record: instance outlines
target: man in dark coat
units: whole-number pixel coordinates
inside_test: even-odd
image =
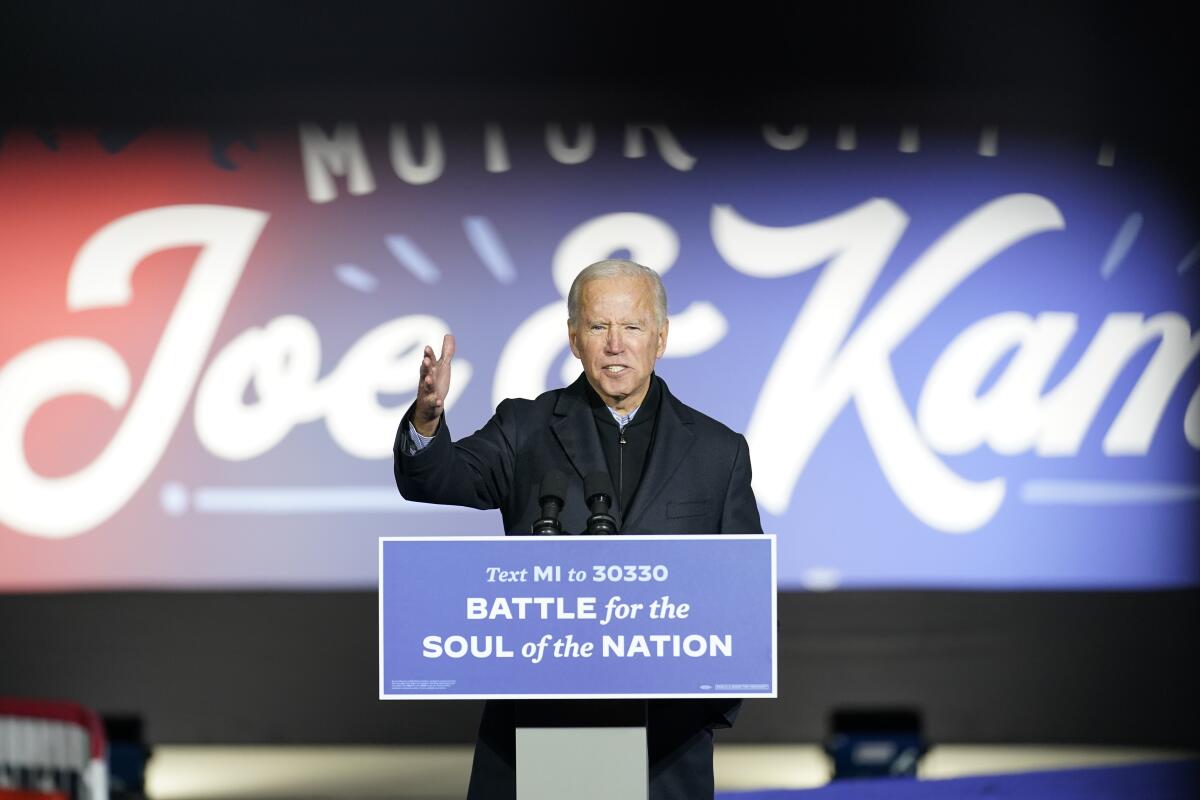
[[[581,360],[584,374],[570,386],[529,399],[505,399],[483,429],[454,443],[442,414],[449,387],[455,340],[447,335],[439,358],[426,346],[416,401],[401,423],[395,444],[395,476],[400,493],[408,500],[500,509],[507,534],[527,534],[540,514],[539,486],[547,472],[556,468],[569,477],[562,522],[564,531],[584,531],[588,514],[583,492],[583,478],[597,472],[608,472],[614,488],[613,514],[620,532],[628,534],[733,534],[762,533],[753,493],[748,448],[742,436],[677,400],[653,369],[665,349],[668,330],[665,291],[656,272],[630,261],[606,260],[587,267],[577,276],[568,296],[568,338],[573,354]],[[727,700],[662,700],[647,703],[650,798],[704,798],[713,796],[712,728],[731,726],[740,703]],[[472,800],[515,797],[515,703],[488,702],[480,725],[468,797]]]

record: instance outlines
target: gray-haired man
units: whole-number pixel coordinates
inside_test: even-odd
[[[582,531],[586,525],[583,477],[607,469],[616,492],[612,511],[621,532],[633,534],[729,534],[762,533],[751,485],[751,468],[745,438],[677,400],[653,369],[666,347],[669,326],[664,288],[656,272],[628,260],[608,260],[589,265],[577,276],[568,296],[568,340],[573,354],[582,362],[583,374],[573,385],[534,398],[501,401],[494,416],[479,431],[454,443],[443,416],[456,344],[448,334],[437,359],[429,346],[424,351],[417,398],[398,429],[395,448],[395,476],[400,493],[409,500],[501,509],[506,533],[526,534],[539,514],[539,482],[553,468],[570,476],[561,520],[565,530]],[[703,798],[713,796],[712,728],[730,726],[739,706],[736,701],[665,700],[648,703],[647,720],[651,798]],[[515,797],[514,703],[488,702],[481,722],[468,796],[472,800]]]

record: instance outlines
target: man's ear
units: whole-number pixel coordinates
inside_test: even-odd
[[[664,354],[667,342],[669,327],[669,319],[663,321],[663,323],[658,335],[658,344],[656,352],[656,358],[661,358]]]
[[[568,334],[568,340],[571,351],[576,358],[581,360],[581,356],[580,351],[577,345],[575,331],[570,320],[567,321]]]

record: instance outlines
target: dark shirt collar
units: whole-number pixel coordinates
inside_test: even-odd
[[[629,422],[627,427],[638,426],[649,423],[656,415],[661,398],[660,380],[655,373],[652,373],[648,390],[633,419]],[[606,405],[584,375],[584,382],[589,404],[592,408],[598,421],[616,427],[617,423],[610,408]]]

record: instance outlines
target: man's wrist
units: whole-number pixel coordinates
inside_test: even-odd
[[[411,422],[414,430],[422,436],[427,439],[435,437],[441,421],[439,417],[430,422],[422,422],[418,421],[414,418]]]
[[[434,441],[435,435],[426,436],[419,432],[412,421],[407,422],[408,432],[407,441],[404,448],[407,455],[413,456],[427,448]]]

